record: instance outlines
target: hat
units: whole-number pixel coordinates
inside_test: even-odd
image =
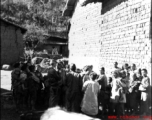
[[[105,71],[105,69],[106,68],[102,67],[98,70],[102,71],[101,70]]]

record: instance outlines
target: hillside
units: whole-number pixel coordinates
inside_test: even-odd
[[[28,29],[28,31],[24,37],[25,37],[25,40],[40,41],[44,41],[42,40],[46,37],[43,36],[50,36],[48,35],[61,37],[63,38],[67,38],[67,32],[68,18],[66,17],[62,17],[62,11],[66,3],[66,0],[1,0],[1,18],[5,19],[12,22],[24,27]]]

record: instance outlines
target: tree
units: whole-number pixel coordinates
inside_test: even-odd
[[[66,0],[3,0],[1,6],[1,17],[9,21],[24,27],[28,29],[28,30],[24,37],[24,40],[27,41],[31,40],[32,41],[37,41],[42,42],[45,37],[42,37],[45,35],[56,36],[64,38],[67,38],[67,29],[68,19],[70,19],[66,17],[62,17],[62,10],[66,3]]]

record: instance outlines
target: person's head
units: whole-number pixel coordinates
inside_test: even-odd
[[[56,63],[57,64],[56,60],[52,59],[50,60],[50,64],[52,67],[56,67]]]
[[[133,71],[136,70],[136,65],[134,64],[132,64],[131,68]]]
[[[14,64],[13,67],[14,68],[20,68],[20,62],[19,64],[18,62]]]
[[[18,75],[20,74],[20,63],[15,63],[13,66],[15,70],[15,74]]]
[[[28,66],[25,62],[21,67],[22,72],[23,71],[27,71]]]
[[[61,64],[60,62],[56,64],[56,66],[57,70],[61,70],[63,68],[62,63]]]
[[[126,73],[123,69],[120,73],[122,78],[126,78]]]
[[[30,72],[34,72],[35,71],[35,67],[36,66],[33,65],[29,66],[29,68]]]
[[[147,73],[147,69],[142,69],[141,73],[143,77],[146,77],[148,72]]]
[[[129,68],[129,67],[128,63],[125,63],[124,65],[124,69],[128,70]]]
[[[89,75],[91,80],[95,81],[97,77],[97,74],[95,72],[91,72],[90,75]]]
[[[118,62],[114,62],[114,68],[117,68],[118,66]]]
[[[141,75],[141,68],[139,68],[138,70],[137,68],[136,75],[138,77],[142,76]]]
[[[84,67],[84,70],[86,74],[90,74],[92,72],[93,66],[92,65],[88,65]]]
[[[108,77],[107,81],[109,85],[112,81],[112,77]]]
[[[103,66],[100,70],[100,74],[105,74],[105,68]]]
[[[81,73],[81,69],[77,68],[76,71],[77,73]]]
[[[89,65],[90,67],[91,72],[93,69],[93,65]]]
[[[76,70],[76,65],[73,63],[71,63],[70,66],[70,71],[71,71],[75,72]]]
[[[119,71],[114,71],[113,73],[113,77],[116,78],[120,77],[119,76]]]
[[[124,70],[124,66],[123,64],[121,70]]]
[[[68,64],[65,66],[67,71],[68,70],[70,69],[70,65]]]

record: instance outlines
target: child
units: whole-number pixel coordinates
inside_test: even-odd
[[[120,73],[119,71],[115,71],[113,74],[112,90],[111,92],[112,94],[110,100],[111,104],[110,113],[112,115],[114,115],[114,109],[116,114],[117,115],[123,115],[124,113],[124,109],[123,107],[125,106],[122,104],[126,102],[126,96],[124,92],[125,90],[124,88],[128,85],[124,82],[127,80],[124,80],[124,75],[122,80],[121,76],[120,78]]]
[[[147,70],[146,69],[142,69],[141,73],[142,71],[142,75],[143,79],[142,77],[141,85],[139,87],[140,92],[141,90],[141,114],[146,115],[148,111],[148,89],[150,85],[150,80],[148,76],[147,75]]]
[[[11,89],[13,90],[16,86],[20,79],[20,74],[21,72],[20,67],[20,63],[15,63],[17,64],[14,64],[13,68],[14,66],[14,68],[11,74],[11,79],[12,80],[11,83],[12,81],[11,85],[12,83]]]
[[[81,108],[82,112],[88,115],[89,115],[93,116],[98,114],[98,96],[100,88],[99,84],[96,82],[95,81],[95,80],[97,76],[97,74],[93,72],[89,75],[90,78],[91,79],[85,82],[84,83],[82,90],[85,92],[84,95],[82,102]]]
[[[19,109],[19,99],[18,94],[17,90],[18,92],[18,87],[20,84],[20,74],[21,72],[20,67],[20,63],[15,63],[13,67],[14,67],[14,68],[11,74],[11,85],[12,83],[11,88],[13,92],[14,101],[17,109]]]

